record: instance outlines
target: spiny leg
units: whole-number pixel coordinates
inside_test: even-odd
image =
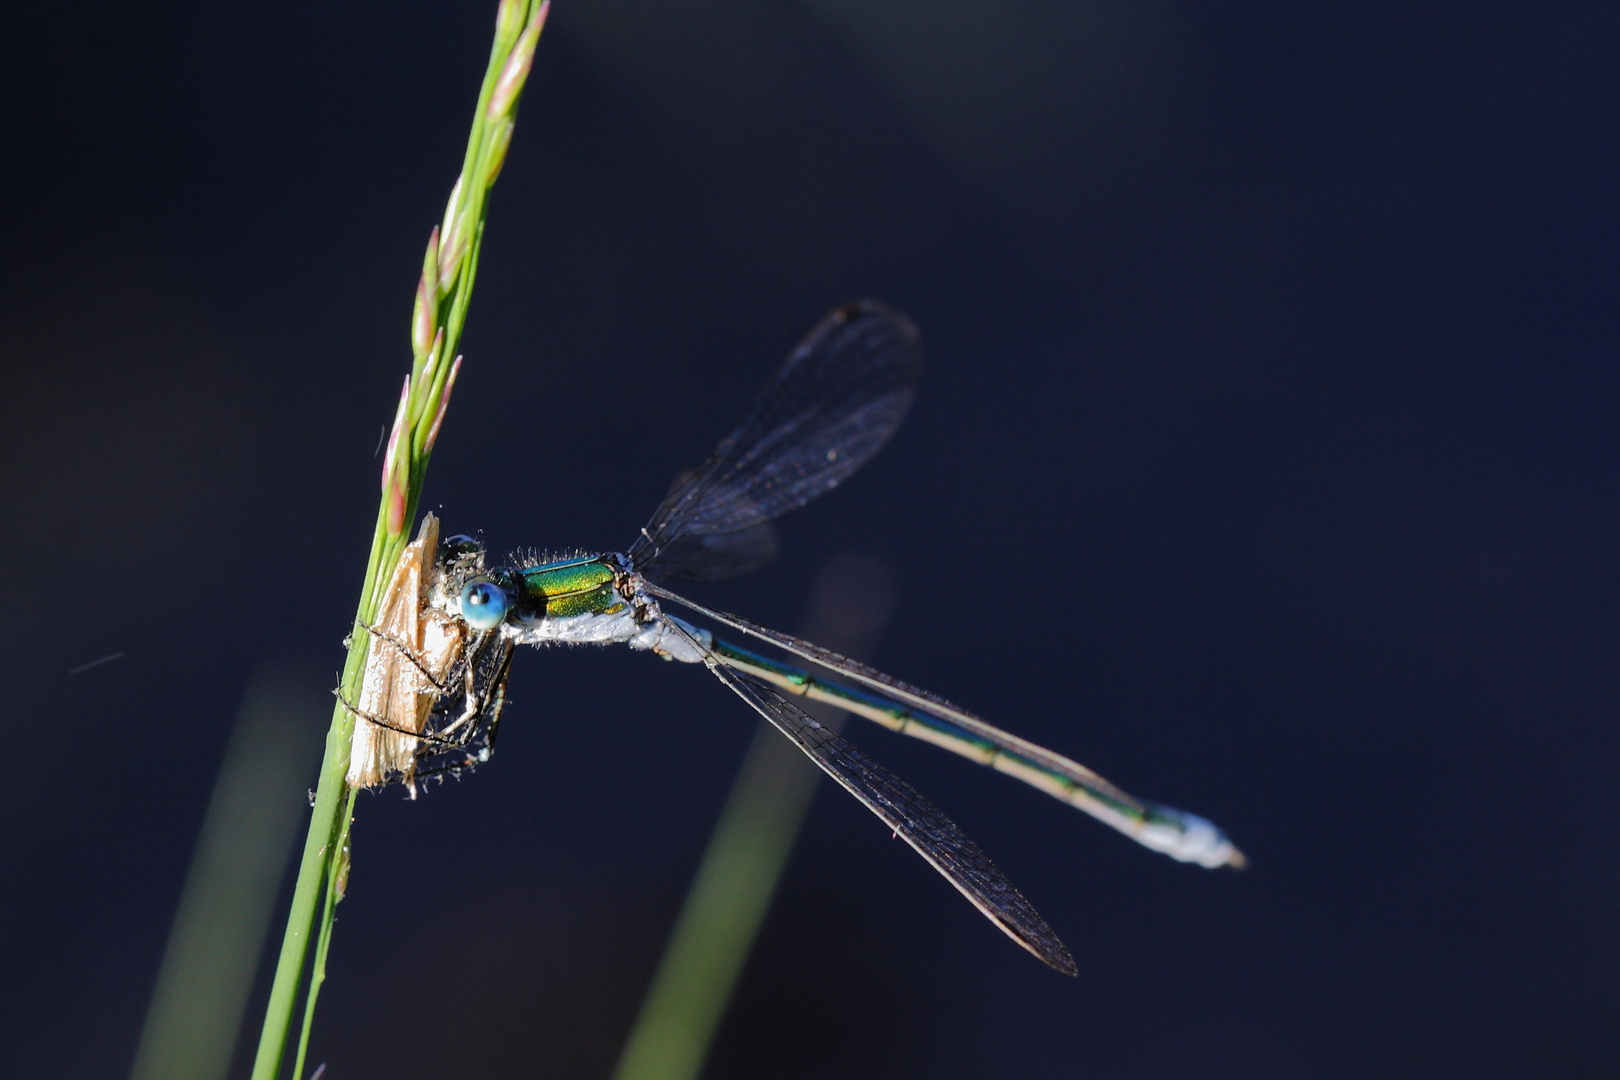
[[[455,741],[456,746],[465,746],[474,741],[482,734],[483,744],[475,753],[468,753],[460,761],[443,761],[424,767],[418,766],[414,775],[418,781],[430,778],[443,779],[446,773],[459,777],[461,772],[488,761],[492,754],[501,716],[506,700],[507,683],[513,650],[510,644],[504,643],[488,684],[491,688],[487,694],[479,694],[473,688],[468,691],[468,706],[462,717],[449,727],[441,730],[441,735],[470,720],[483,721],[472,723]],[[419,764],[447,751],[423,748],[416,757]]]
[[[499,721],[506,702],[507,683],[514,649],[507,643],[492,681],[493,689],[484,707],[488,718],[485,743],[481,756],[481,760],[486,760],[492,753],[498,731]]]
[[[443,737],[444,732],[415,731],[361,711],[344,697],[341,688],[331,691],[345,710],[358,719],[388,730],[426,742],[438,744],[449,749],[455,749],[466,745],[475,732],[469,731],[463,738],[449,739]]]
[[[430,777],[442,777],[444,773],[458,773],[463,769],[472,768],[488,758],[487,746],[474,753],[463,749],[477,737],[478,728],[468,729],[458,737],[448,739],[433,731],[413,731],[362,711],[349,703],[338,689],[333,692],[342,707],[359,720],[419,741],[413,757],[413,767],[407,771],[391,771],[372,787],[377,788],[401,784],[409,787],[414,800],[418,782]],[[423,762],[432,761],[460,750],[464,754],[461,761],[442,761],[422,767]]]
[[[425,680],[441,695],[450,693],[452,688],[441,682],[425,665],[412,647],[396,639],[387,632],[357,619],[355,624],[376,639],[385,643],[391,647],[412,665]]]
[[[426,767],[418,767],[413,774],[413,781],[419,783],[428,779],[436,779],[442,781],[447,774],[458,778],[462,770],[470,770],[481,764],[483,759],[468,753],[462,760],[433,764]]]
[[[486,632],[479,635],[475,643],[464,650],[462,658],[463,670],[462,697],[465,703],[462,715],[437,733],[444,736],[465,726],[468,730],[463,742],[470,740],[479,728],[477,721],[487,713],[492,693],[487,688],[492,686],[504,703],[505,681],[514,647],[512,643],[495,633]],[[497,650],[494,668],[490,678],[484,682],[485,690],[479,687],[479,671],[491,646]]]

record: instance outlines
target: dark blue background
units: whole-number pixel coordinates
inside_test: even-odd
[[[853,737],[945,807],[1031,897],[1075,951],[1082,978],[1061,979],[1006,941],[849,799],[822,794],[706,1073],[727,1077],[1573,1076],[1620,1069],[1617,503],[1617,54],[1620,20],[1611,4],[903,3],[557,0],[494,203],[459,383],[424,495],[452,531],[482,529],[493,546],[622,547],[680,469],[701,459],[800,335],[837,302],[874,295],[907,310],[922,328],[931,368],[906,428],[858,479],[784,523],[784,558],[762,575],[701,594],[778,627],[796,626],[816,566],[853,547],[896,569],[898,606],[875,661],[1140,790],[1207,814],[1229,828],[1254,861],[1244,874],[1200,872],[1151,855],[1037,793],[910,741],[856,728]],[[420,251],[455,176],[494,5],[80,5],[15,10],[0,41],[0,358],[1,589],[0,654],[10,698],[0,886],[0,1073],[112,1077],[125,1072],[230,721],[257,660],[289,652],[336,671],[377,501],[377,431],[393,414]],[[606,1076],[754,722],[714,681],[615,649],[520,655],[498,760],[420,801],[366,798],[312,1054],[334,1076]],[[128,658],[69,680],[66,668],[118,649]]]

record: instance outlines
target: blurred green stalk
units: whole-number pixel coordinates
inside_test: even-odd
[[[327,706],[323,675],[314,665],[262,664],[248,685],[211,797],[170,934],[131,1073],[131,1080],[222,1080],[227,1075],[275,903],[306,802],[309,756],[316,742],[318,718]]]
[[[488,191],[500,172],[511,138],[517,105],[550,4],[533,0],[500,0],[495,38],[471,127],[462,172],[452,190],[442,225],[432,230],[411,320],[412,369],[403,389],[383,468],[381,503],[356,619],[369,625],[408,536],[426,469],[462,359],[456,355],[472,290],[485,223]],[[301,1079],[317,995],[323,980],[336,904],[342,899],[349,873],[349,833],[355,793],[346,782],[354,718],[339,704],[333,708],[313,811],[254,1066],[252,1080],[276,1080],[280,1072],[311,935],[317,938],[293,1076]],[[339,688],[346,701],[358,701],[370,635],[354,632]]]
[[[766,722],[760,722],[725,805],[615,1071],[613,1080],[693,1080],[697,1077],[771,903],[821,775],[801,751]],[[866,557],[847,555],[829,562],[816,577],[803,636],[856,659],[870,654],[892,607],[892,584],[885,567]],[[816,703],[800,702],[817,720],[836,730],[847,714]]]

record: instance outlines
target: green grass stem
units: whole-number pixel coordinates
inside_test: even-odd
[[[384,587],[409,537],[427,465],[459,366],[458,348],[470,298],[484,231],[488,193],[503,163],[518,100],[550,4],[533,0],[500,0],[493,45],[471,127],[463,166],[444,220],[429,242],[411,335],[413,361],[385,461],[382,498],[356,615],[357,622],[371,623]],[[314,964],[307,989],[294,1078],[301,1077],[319,989],[324,977],[335,910],[347,882],[354,793],[346,783],[353,717],[339,704],[333,708],[315,800],[252,1074],[254,1080],[278,1080],[311,938],[316,937]],[[354,632],[339,685],[344,699],[358,701],[370,635]]]

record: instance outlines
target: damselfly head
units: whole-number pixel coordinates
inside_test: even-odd
[[[470,580],[485,573],[486,549],[482,542],[471,536],[458,534],[444,539],[437,548],[432,586],[428,598],[429,605],[454,616],[461,591]]]
[[[441,542],[437,558],[439,565],[448,572],[480,572],[485,564],[485,547],[482,542],[471,536],[464,534],[457,534],[446,538]]]

